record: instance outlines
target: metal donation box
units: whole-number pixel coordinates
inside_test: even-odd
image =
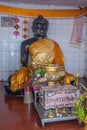
[[[40,91],[40,96],[39,101],[43,108],[47,110],[51,108],[53,108],[53,109],[57,107],[58,108],[66,107],[70,107],[74,106],[74,104],[79,95],[79,93],[80,93],[78,89],[72,85],[60,85],[58,86],[44,86],[46,87],[41,86]]]

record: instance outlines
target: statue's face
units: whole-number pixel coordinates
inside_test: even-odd
[[[36,26],[33,26],[32,28],[35,36],[46,37],[47,35],[47,31],[48,27],[46,23],[36,23]]]

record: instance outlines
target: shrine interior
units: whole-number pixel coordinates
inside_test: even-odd
[[[87,130],[87,0],[81,1],[83,0],[65,0],[56,0],[52,1],[46,0],[42,1],[38,0],[21,0],[17,1],[11,0],[0,0],[0,105],[0,130],[59,130]],[[79,98],[82,96],[82,99]],[[77,101],[79,101],[77,105]]]

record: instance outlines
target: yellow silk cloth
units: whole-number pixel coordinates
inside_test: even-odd
[[[37,64],[50,64],[54,62],[54,60],[56,64],[64,64],[64,57],[62,52],[58,44],[52,40],[48,38],[44,38],[42,39],[41,39],[35,42],[30,46],[29,51],[31,58],[31,62],[33,62]]]
[[[64,57],[61,49],[59,45],[54,41],[46,37],[46,38],[41,39],[35,42],[30,46],[29,50],[31,58],[31,62],[33,62],[37,64],[47,64],[55,62],[55,64],[59,64],[64,65]],[[70,81],[76,80],[75,79],[74,75],[70,74],[71,73],[66,72],[66,83],[69,84],[70,84]]]
[[[28,68],[24,67],[20,67],[20,69],[18,71],[13,73],[11,77],[11,91],[14,92],[19,89],[21,89],[25,87],[23,86],[27,83],[29,83],[29,72]]]

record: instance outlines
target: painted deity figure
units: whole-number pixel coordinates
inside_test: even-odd
[[[10,81],[11,90],[14,92],[18,89],[22,87],[23,88],[25,83],[29,82],[29,69],[30,63],[39,64],[59,64],[64,65],[64,56],[60,47],[55,41],[47,37],[48,26],[49,26],[48,20],[43,17],[44,16],[39,15],[33,22],[32,26],[32,30],[34,34],[34,37],[26,40],[21,43],[21,61],[22,65],[18,71],[13,73],[11,76]],[[75,80],[74,76],[73,75],[66,72],[66,83],[70,84],[71,81]]]

